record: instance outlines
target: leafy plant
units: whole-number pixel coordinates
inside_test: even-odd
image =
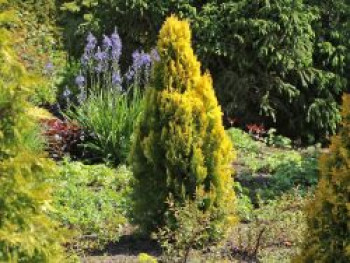
[[[269,183],[262,191],[264,191],[265,198],[268,198],[268,196],[275,196],[290,190],[297,187],[300,192],[305,193],[311,188],[313,188],[317,185],[319,177],[318,160],[319,154],[319,150],[314,150],[310,149],[312,150],[304,152],[301,156],[301,159],[292,160],[288,162],[281,164],[278,166],[273,174]]]
[[[237,196],[235,203],[236,211],[240,221],[243,222],[248,221],[248,222],[252,220],[252,216],[254,208],[254,207],[250,198],[249,194],[249,190],[241,185],[239,182],[235,182],[234,185],[234,189]]]
[[[233,158],[232,146],[222,124],[221,111],[216,99],[209,74],[200,74],[200,64],[197,60],[191,47],[191,35],[188,23],[171,16],[165,22],[160,32],[157,46],[161,61],[155,65],[153,79],[150,86],[146,91],[145,100],[145,108],[134,134],[134,142],[131,153],[131,162],[135,179],[133,196],[134,200],[134,214],[135,222],[147,233],[165,225],[168,216],[172,217],[165,202],[169,196],[173,196],[177,207],[181,207],[187,199],[194,200],[198,195],[202,198],[198,209],[207,212],[211,215],[208,234],[213,240],[225,232],[227,223],[233,221],[232,208],[234,197],[230,163]]]
[[[87,135],[84,142],[84,147],[93,154],[92,161],[101,160],[109,161],[117,165],[126,162],[132,142],[132,134],[136,123],[143,108],[143,100],[141,92],[136,86],[126,93],[122,93],[118,91],[108,91],[100,93],[92,93],[83,104],[70,110],[67,114],[71,120],[76,120],[81,128],[85,129]]]
[[[84,135],[81,129],[78,125],[66,121],[62,121],[58,119],[42,119],[41,122],[44,130],[43,134],[46,138],[48,143],[48,150],[51,157],[55,159],[59,159],[63,158],[65,154],[70,153],[77,156],[78,145],[82,140]]]
[[[16,22],[11,25],[16,43],[14,47],[18,55],[26,68],[31,74],[35,74],[41,77],[41,81],[36,84],[33,88],[36,90],[30,96],[30,100],[37,105],[50,104],[56,100],[56,92],[61,81],[59,73],[66,63],[65,59],[66,53],[62,50],[60,30],[56,24],[58,14],[55,1],[51,0],[26,1],[16,0],[11,0],[10,6],[15,10],[18,18]]]
[[[238,152],[243,154],[248,153],[257,153],[259,152],[261,147],[261,143],[254,140],[252,138],[249,134],[237,128],[230,128],[227,132],[227,133]]]
[[[168,199],[169,211],[174,217],[171,221],[166,223],[164,227],[161,228],[157,231],[156,236],[161,245],[163,252],[162,260],[166,262],[189,262],[190,254],[193,249],[206,248],[209,244],[209,236],[207,235],[207,231],[210,227],[211,216],[209,212],[202,211],[198,209],[198,203],[188,200],[181,206],[177,207],[172,197]],[[173,227],[175,220],[176,228]]]
[[[60,165],[60,176],[55,180],[56,190],[54,193],[54,203],[55,210],[52,216],[75,233],[74,239],[70,241],[70,247],[74,250],[80,253],[87,249],[102,249],[107,242],[117,241],[122,233],[123,227],[127,221],[126,217],[128,210],[129,202],[128,195],[130,191],[130,187],[131,173],[124,165],[115,170],[103,165],[85,165],[79,162],[71,162],[67,159]]]
[[[250,216],[251,220],[239,224],[235,227],[230,235],[228,246],[224,250],[224,256],[227,252],[231,259],[239,259],[249,261],[272,262],[289,262],[291,258],[297,254],[303,241],[303,234],[306,229],[306,216],[303,210],[308,199],[299,195],[298,190],[281,196],[275,200],[272,200],[266,203],[261,204],[260,208],[253,210]]]
[[[227,132],[233,142],[234,142],[238,157],[234,164],[238,173],[236,177],[239,184],[235,186],[239,196],[241,197],[238,204],[240,207],[239,214],[243,214],[243,218],[247,218],[247,214],[243,210],[249,211],[249,200],[244,200],[249,196],[255,205],[260,199],[265,200],[275,199],[287,191],[298,188],[301,194],[305,194],[317,184],[318,180],[318,169],[317,160],[320,150],[317,146],[302,150],[295,150],[287,147],[281,148],[272,147],[267,145],[263,142],[255,140],[247,133],[235,128],[231,128]]]
[[[287,148],[291,148],[291,139],[281,135],[276,135],[276,129],[272,128],[270,129],[269,129],[267,133],[267,137],[264,139],[265,143],[269,146],[283,147]]]

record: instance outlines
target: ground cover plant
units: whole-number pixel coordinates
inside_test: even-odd
[[[68,228],[75,233],[69,245],[78,253],[83,253],[88,249],[101,249],[109,242],[117,241],[122,234],[123,226],[127,223],[128,204],[129,200],[128,195],[130,188],[131,173],[124,165],[115,170],[104,165],[85,165],[79,162],[70,162],[67,158],[61,165],[59,175],[55,180],[56,189],[53,194],[53,204],[55,209],[52,214],[55,219],[61,222]]]
[[[275,0],[171,1],[132,0],[124,1],[92,0],[0,0],[0,262],[20,263],[25,262],[152,262],[349,262],[349,185],[348,158],[350,43],[350,6],[347,0]]]

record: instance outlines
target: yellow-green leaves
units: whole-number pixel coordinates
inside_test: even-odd
[[[145,109],[134,135],[135,141],[132,149],[131,160],[135,178],[134,199],[135,222],[140,224],[141,228],[147,232],[151,231],[171,220],[172,216],[165,202],[172,196],[177,206],[182,206],[188,201],[202,204],[197,208],[212,214],[210,228],[207,234],[213,238],[223,233],[227,228],[228,218],[232,219],[234,194],[232,188],[232,182],[230,164],[234,156],[231,142],[227,137],[222,124],[222,114],[214,92],[211,78],[209,73],[201,74],[199,62],[194,54],[191,44],[191,33],[188,22],[180,20],[174,16],[170,16],[166,21],[160,31],[157,48],[161,59],[155,66],[153,79],[146,93]]]
[[[60,243],[65,240],[57,222],[53,221],[46,213],[50,210],[51,192],[51,187],[47,182],[49,177],[55,176],[55,163],[47,159],[41,151],[40,142],[36,143],[33,139],[38,137],[36,124],[28,113],[30,105],[28,101],[29,88],[33,83],[34,79],[27,73],[24,67],[17,58],[10,42],[13,37],[0,22],[0,208],[0,262],[64,262],[64,254]],[[0,10],[0,15],[4,20],[6,16],[2,16]]]
[[[336,259],[337,262],[350,262],[350,208],[349,204],[350,188],[350,95],[343,95],[342,120],[343,118],[342,127],[338,135],[334,136],[330,148],[330,152],[322,155],[320,159],[320,179],[316,191],[314,200],[308,206],[306,211],[307,213],[308,232],[306,234],[304,248],[300,256],[296,260],[296,262],[332,262]]]

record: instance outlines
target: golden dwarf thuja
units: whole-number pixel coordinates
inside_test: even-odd
[[[329,152],[322,155],[320,159],[320,179],[315,194],[314,200],[306,208],[308,229],[305,239],[304,247],[301,254],[294,262],[350,262],[350,95],[343,95],[342,118],[342,126],[338,135],[333,136]]]
[[[145,96],[145,108],[134,134],[134,142],[131,154],[131,161],[135,179],[134,192],[134,215],[135,223],[139,224],[142,230],[148,233],[162,226],[167,222],[171,221],[171,213],[168,209],[169,198],[180,207],[190,200],[196,201],[200,210],[211,213],[211,223],[207,233],[209,237],[220,236],[227,227],[227,223],[236,219],[233,215],[234,198],[231,163],[234,157],[232,145],[225,132],[222,122],[222,113],[217,101],[209,73],[201,74],[200,65],[191,47],[191,32],[188,23],[171,16],[166,21],[160,31],[157,47],[160,58],[153,71],[153,78]]]
[[[10,43],[12,36],[5,25],[12,17],[12,13],[3,9],[4,0],[0,0],[0,262],[64,262],[63,250],[60,244],[63,240],[62,232],[56,222],[52,221],[47,214],[50,209],[50,200],[51,188],[47,181],[48,177],[54,175],[55,167],[53,162],[46,159],[41,150],[41,142],[36,123],[27,113],[31,105],[27,101],[34,80],[27,74],[22,64],[18,61]]]

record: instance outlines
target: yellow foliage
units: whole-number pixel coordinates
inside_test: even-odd
[[[202,201],[202,209],[216,213],[217,217],[213,216],[213,232],[219,232],[224,230],[223,224],[229,217],[232,222],[234,194],[232,184],[232,170],[230,164],[234,157],[231,142],[225,133],[222,121],[222,113],[214,93],[211,77],[209,73],[201,74],[200,65],[191,47],[191,33],[188,22],[179,20],[174,15],[167,19],[159,33],[158,50],[161,60],[155,65],[153,80],[151,86],[146,93],[146,106],[135,134],[135,142],[132,150],[131,159],[136,180],[135,191],[135,201],[136,221],[146,230],[151,230],[164,222],[164,216],[166,209],[165,201],[171,194],[180,205],[188,198],[192,199],[198,196],[198,189],[202,189],[205,194],[200,194]]]
[[[38,120],[43,119],[49,119],[54,118],[52,114],[48,111],[47,110],[36,106],[33,106],[28,109],[28,115],[38,121]]]
[[[322,155],[319,162],[320,172],[320,179],[316,191],[314,200],[308,206],[306,211],[307,213],[308,233],[306,234],[304,248],[301,255],[294,261],[299,262],[350,262],[350,159],[350,95],[343,95],[342,122],[342,126],[338,135],[333,136],[329,152]]]
[[[5,16],[1,16],[2,7],[0,2],[0,110],[0,262],[64,262],[64,253],[60,243],[64,241],[64,235],[60,229],[58,223],[51,219],[47,213],[50,209],[51,193],[51,186],[47,183],[49,178],[55,174],[55,165],[53,161],[49,161],[42,153],[40,147],[33,142],[37,135],[36,124],[28,112],[31,106],[28,99],[34,79],[28,74],[23,66],[16,57],[10,42],[12,37],[3,24]]]

